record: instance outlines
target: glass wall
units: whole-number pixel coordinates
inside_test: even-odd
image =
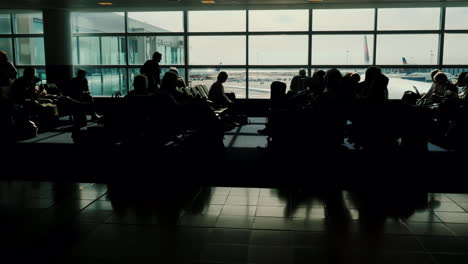
[[[35,66],[38,77],[44,81],[46,81],[45,67],[45,59],[42,12],[22,12],[20,13],[4,13],[0,14],[0,51],[4,51],[8,55],[9,59],[15,66],[18,70],[18,77],[22,76],[23,69],[27,66]]]
[[[423,92],[430,83],[427,75],[433,68],[442,68],[454,75],[462,69],[468,68],[468,58],[463,51],[468,43],[468,24],[465,19],[468,7],[431,8],[378,8],[336,9],[264,10],[222,10],[135,12],[73,13],[72,17],[74,37],[73,52],[75,64],[91,70],[95,79],[94,95],[108,95],[116,91],[125,93],[132,88],[132,80],[144,63],[157,51],[162,54],[161,66],[162,74],[171,66],[176,66],[189,85],[203,84],[211,87],[219,71],[228,71],[229,78],[225,85],[226,91],[235,92],[238,98],[269,98],[271,81],[277,80],[289,83],[301,68],[308,69],[309,75],[318,69],[336,68],[361,73],[363,79],[367,65],[381,66],[390,79],[390,98],[400,98],[404,91],[416,88]],[[7,32],[11,26],[17,27],[17,17],[0,16],[0,32]],[[40,61],[33,56],[33,49],[21,49],[18,45],[22,40],[17,41],[14,47],[21,53],[21,62]],[[0,48],[11,50],[11,37],[0,35]],[[25,16],[24,21],[34,20],[34,15]],[[25,27],[26,32],[37,32],[29,28]],[[121,85],[118,89],[113,85]],[[35,45],[40,46],[39,40]]]

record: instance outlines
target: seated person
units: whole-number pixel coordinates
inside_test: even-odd
[[[450,82],[449,82],[448,78],[446,74],[442,72],[435,73],[434,79],[434,84],[425,96],[426,100],[425,104],[439,103],[446,99],[455,99],[458,95],[458,90],[456,86]]]
[[[178,71],[176,67],[171,67],[170,66],[169,71],[176,73],[174,74],[177,74],[177,89],[179,89],[187,87],[187,86],[183,78],[180,76]]]
[[[141,96],[150,95],[150,94],[147,87],[148,87],[148,81],[146,75],[141,74],[134,77],[134,83],[133,81],[134,90],[130,91],[126,96],[126,97]]]
[[[294,76],[292,80],[291,79],[290,89],[291,91],[298,92],[304,91],[306,88],[306,84],[307,86],[308,79],[306,75],[306,71],[305,69],[301,69],[299,72],[299,75]]]
[[[229,108],[234,106],[234,102],[225,94],[223,83],[227,82],[228,76],[227,72],[222,71],[218,74],[217,78],[217,82],[213,83],[209,90],[208,99],[212,101],[217,107],[225,107]]]
[[[31,67],[26,67],[23,72],[23,76],[19,77],[14,83],[12,87],[12,97],[16,104],[23,104],[27,100],[35,100],[39,98],[39,88],[36,84],[42,80],[36,77],[36,72],[35,68]]]
[[[98,119],[101,117],[96,113],[93,99],[89,90],[88,81],[86,77],[86,71],[80,69],[77,73],[77,77],[73,78],[71,81],[71,85],[68,91],[68,96],[73,99],[79,102],[88,103],[89,107],[89,111],[93,119]]]

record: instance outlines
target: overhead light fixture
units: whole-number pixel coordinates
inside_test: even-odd
[[[99,2],[96,4],[103,6],[111,6],[112,4],[112,2]]]
[[[203,1],[199,1],[203,4],[214,4],[217,2],[213,0],[201,0]]]

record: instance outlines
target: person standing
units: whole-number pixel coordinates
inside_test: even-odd
[[[140,69],[140,73],[145,75],[148,79],[148,89],[150,92],[154,92],[160,88],[160,74],[161,72],[159,63],[160,63],[162,56],[162,54],[158,52],[154,52],[154,53],[151,60],[146,61],[142,68]]]

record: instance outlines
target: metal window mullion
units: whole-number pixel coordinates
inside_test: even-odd
[[[126,64],[127,84],[127,93],[130,91],[130,87],[131,83],[129,72],[129,67],[128,67],[130,63],[129,58],[129,50],[128,31],[128,12],[125,12],[124,15],[125,33],[125,47],[126,55],[125,57],[126,61],[125,66]]]
[[[81,56],[80,51],[80,44],[79,37],[76,37],[76,41],[77,53],[77,64],[80,65],[81,63],[80,54]]]
[[[373,37],[374,35],[373,44],[373,58],[372,65],[374,66],[376,65],[377,49],[377,39],[378,21],[378,10],[376,7],[374,10],[374,28]]]
[[[444,30],[445,32],[445,26],[446,12],[446,8],[442,6],[441,11],[440,23],[439,40],[439,49],[438,62],[437,64],[439,69],[442,69],[443,65],[443,58],[445,35]]]
[[[18,63],[17,62],[18,59],[16,58],[17,54],[16,53],[16,49],[15,45],[16,41],[14,35],[14,24],[13,13],[10,13],[10,20],[11,26],[10,24],[11,30],[11,34],[12,50],[13,63],[16,67]]]
[[[101,72],[101,94],[104,95],[104,74],[103,70],[102,53],[102,36],[99,36],[99,64]]]
[[[183,23],[184,31],[183,35],[184,41],[184,60],[185,78],[186,84],[192,84],[188,81],[190,81],[189,76],[189,59],[188,38],[188,11],[186,10],[184,11],[183,12]]]
[[[313,17],[313,11],[310,7],[309,12],[309,19],[308,24],[309,22],[308,40],[308,76],[311,77],[312,75],[312,35]]]
[[[249,63],[249,10],[246,10],[246,27],[245,31],[246,43],[246,60],[245,64],[246,78],[246,84],[245,82],[246,88],[246,99],[249,99],[249,68],[250,70]]]

